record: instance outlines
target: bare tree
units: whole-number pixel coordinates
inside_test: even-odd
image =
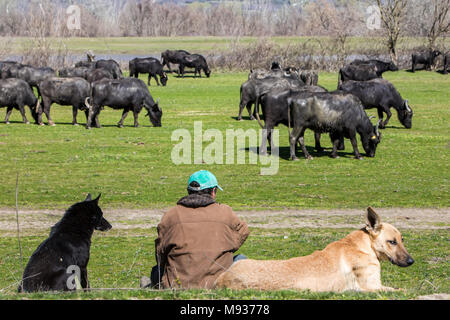
[[[376,0],[379,8],[380,9],[381,19],[385,28],[386,36],[386,44],[388,48],[391,58],[394,63],[398,63],[397,45],[399,38],[404,30],[404,24],[407,5],[407,0]]]
[[[435,44],[437,38],[443,35],[447,35],[450,31],[450,17],[449,13],[450,9],[450,0],[432,0],[432,8],[433,12],[432,13],[430,27],[427,34],[428,42],[428,46],[430,50],[435,49]]]

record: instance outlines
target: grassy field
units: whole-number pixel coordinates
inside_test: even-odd
[[[85,53],[87,49],[93,50],[97,54],[132,54],[141,55],[158,53],[168,49],[182,49],[190,51],[203,53],[215,50],[223,51],[230,48],[231,43],[238,43],[245,45],[258,42],[259,37],[220,37],[212,36],[208,37],[192,36],[190,37],[115,37],[81,38],[77,37],[65,38],[48,38],[53,49],[66,48],[69,52],[80,53]],[[350,37],[346,46],[348,50],[354,51],[360,49],[373,49],[377,48],[382,40],[378,38],[372,39],[357,37]],[[7,44],[9,53],[19,54],[32,43],[32,39],[24,37],[16,37],[14,38],[0,38],[0,44]],[[301,44],[313,39],[312,37],[280,36],[267,38],[271,41],[281,46]],[[426,45],[426,38],[412,38],[404,37],[399,40],[398,50],[415,47]],[[445,43],[448,46],[450,39],[447,39]],[[326,36],[321,40],[330,40]],[[317,41],[312,41],[313,45]]]
[[[160,99],[163,115],[161,128],[152,128],[142,112],[139,129],[132,127],[133,117],[129,115],[122,129],[115,127],[122,113],[106,108],[100,114],[101,129],[85,130],[84,114],[79,114],[80,127],[71,126],[71,108],[54,105],[51,110],[56,127],[21,124],[21,116],[14,110],[10,126],[0,122],[0,170],[3,174],[0,186],[0,208],[14,208],[16,175],[19,169],[19,209],[63,210],[73,203],[84,199],[87,193],[102,193],[101,206],[107,217],[109,209],[158,209],[170,207],[184,194],[189,174],[200,169],[208,169],[215,174],[224,191],[218,194],[218,201],[229,204],[236,210],[334,209],[353,208],[362,210],[369,205],[378,208],[450,208],[449,186],[450,110],[450,78],[438,73],[401,71],[386,74],[414,110],[413,127],[409,130],[403,128],[394,114],[383,135],[375,157],[355,161],[349,140],[337,160],[329,158],[331,144],[325,134],[322,141],[327,149],[322,153],[311,152],[315,160],[289,161],[288,133],[286,127],[280,126],[280,156],[278,174],[271,176],[260,176],[261,164],[173,165],[170,152],[177,141],[171,141],[172,131],[183,128],[193,133],[193,121],[202,121],[203,129],[260,129],[255,121],[236,121],[239,99],[239,86],[248,76],[244,73],[213,73],[210,79],[177,78],[171,75],[167,87],[149,87],[153,96]],[[138,289],[140,276],[147,275],[154,262],[155,226],[144,229],[132,226],[128,229],[113,229],[107,233],[94,235],[89,267],[91,288],[137,288],[132,290],[63,294],[31,294],[29,298],[110,298],[219,299],[297,299],[405,299],[433,293],[450,293],[448,259],[448,221],[438,229],[402,229],[409,252],[417,262],[409,268],[399,268],[387,262],[382,264],[383,285],[406,288],[406,292],[365,294],[351,293],[338,294],[328,293],[318,294],[294,291],[269,292],[249,291],[205,291],[199,290],[158,292]],[[345,228],[291,228],[269,229],[255,227],[240,252],[252,258],[267,259],[282,259],[307,254],[343,237],[353,229]],[[9,232],[0,232],[0,299],[23,298],[14,293],[20,276],[16,238]],[[48,234],[47,229],[28,233],[22,239],[25,261],[36,247]],[[320,73],[319,83],[331,90],[336,88],[337,74]],[[305,138],[307,146],[313,146],[313,136],[308,132]],[[376,110],[368,110],[369,115],[376,115]]]
[[[328,158],[330,148],[319,154],[313,152],[314,161],[289,162],[288,129],[283,126],[279,126],[280,142],[280,154],[278,175],[260,176],[262,164],[249,164],[247,151],[246,164],[173,164],[171,158],[172,148],[180,141],[171,141],[173,130],[184,128],[193,134],[193,121],[202,121],[203,130],[218,129],[224,134],[227,129],[260,129],[256,121],[236,121],[239,101],[239,86],[246,79],[246,74],[213,74],[210,79],[179,79],[171,75],[167,87],[151,86],[150,90],[154,97],[158,97],[163,110],[162,128],[152,128],[143,111],[140,117],[141,128],[134,128],[132,114],[127,118],[123,129],[115,127],[122,113],[108,108],[99,114],[103,128],[88,130],[84,129],[85,118],[83,112],[79,116],[80,127],[71,126],[71,108],[54,105],[51,110],[56,127],[21,124],[19,112],[13,112],[11,125],[0,124],[0,169],[4,173],[0,190],[0,207],[14,207],[16,174],[19,169],[19,204],[21,208],[65,208],[88,193],[102,193],[103,206],[110,208],[163,208],[171,205],[184,194],[189,174],[200,169],[208,169],[215,173],[224,190],[219,199],[237,209],[280,208],[359,208],[371,205],[378,207],[449,207],[449,125],[450,78],[437,73],[421,72],[414,74],[403,72],[386,74],[414,110],[412,130],[403,129],[395,114],[384,131],[375,157],[356,162],[349,140],[339,159]],[[336,89],[336,74],[321,74],[319,83],[330,89]],[[306,146],[313,146],[313,136],[307,132]],[[322,140],[325,147],[332,147],[325,134]],[[374,109],[367,112],[372,115],[377,114]]]

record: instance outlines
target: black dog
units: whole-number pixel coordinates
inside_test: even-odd
[[[100,194],[96,199],[92,200],[89,193],[85,201],[74,204],[68,209],[60,221],[53,226],[48,239],[41,243],[32,255],[24,271],[22,282],[18,290],[27,292],[40,291],[48,291],[52,290],[65,291],[74,290],[78,287],[85,289],[89,288],[87,273],[87,267],[90,255],[91,238],[94,230],[106,231],[112,228],[108,221],[103,218],[103,213],[101,209],[98,205]]]

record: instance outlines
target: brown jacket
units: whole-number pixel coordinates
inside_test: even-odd
[[[215,280],[221,273],[230,267],[233,261],[233,253],[239,249],[249,235],[247,224],[239,219],[229,206],[222,204],[215,203],[211,196],[191,195],[181,199],[176,206],[170,209],[163,217],[157,228],[159,237],[155,240],[156,257],[163,272],[161,284],[163,288],[174,288],[178,287],[189,288],[212,288]]]

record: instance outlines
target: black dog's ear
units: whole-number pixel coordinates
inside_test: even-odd
[[[88,193],[86,198],[85,201],[91,201],[92,199],[91,200],[91,195],[92,194]]]
[[[98,205],[99,200],[101,196],[101,193],[100,193],[97,198],[94,199],[93,201],[95,201]]]

